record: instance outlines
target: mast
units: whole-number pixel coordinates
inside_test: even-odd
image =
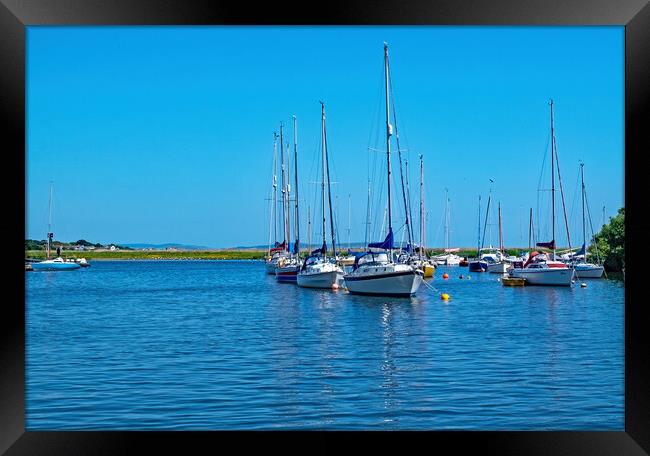
[[[311,252],[312,237],[311,228],[311,220],[310,209],[310,205],[308,205],[308,225],[307,229],[308,243],[308,251]]]
[[[276,143],[277,135],[274,131],[273,156],[273,172],[272,189],[273,187],[271,206],[271,214],[269,222],[270,224],[273,223],[273,229],[269,228],[269,254],[270,256],[271,244],[271,233],[274,232],[275,242],[277,242],[277,215],[276,211],[277,207],[277,178],[276,171],[277,167],[276,162]]]
[[[292,215],[291,204],[291,160],[290,147],[288,141],[285,145],[287,156],[287,196],[286,203],[287,225],[287,250],[290,254],[292,252],[291,243],[291,219]]]
[[[532,239],[533,227],[533,216],[532,212],[533,212],[532,208],[530,208],[529,223],[528,242],[528,250],[532,252],[531,237]]]
[[[283,244],[285,244],[285,251],[287,250],[286,245],[289,241],[289,237],[287,233],[288,228],[288,224],[287,217],[288,217],[287,210],[288,205],[286,200],[287,196],[285,176],[284,146],[283,143],[283,126],[281,122],[280,127],[280,138],[281,160],[281,176],[282,192],[283,226],[283,235],[284,237]]]
[[[500,248],[501,252],[504,252],[503,238],[502,225],[501,213],[500,202],[498,204],[498,213],[499,233],[499,238]]]
[[[323,242],[322,246],[325,247],[326,245],[326,226],[325,203],[325,181],[326,159],[325,125],[325,115],[324,104],[321,100],[321,121],[322,153],[322,176],[321,180],[322,208],[322,228]],[[326,249],[324,249],[323,256],[325,259],[326,255]]]
[[[586,235],[585,212],[585,196],[584,173],[584,169],[583,171],[584,164],[580,162],[581,173],[582,207],[582,216],[583,238],[583,246],[585,246],[585,262],[586,260]]]
[[[390,153],[390,137],[392,133],[392,128],[390,124],[389,86],[388,52],[388,46],[386,42],[384,44],[385,81],[386,97],[386,131],[387,153],[387,186],[388,190],[387,194],[388,200],[388,222],[389,234],[393,233],[392,232],[391,197],[391,184],[390,186],[391,178]],[[389,247],[389,258],[392,263],[392,241]]]
[[[351,194],[349,194],[348,197],[348,246],[348,252],[350,249],[351,245],[350,241],[351,225]]]
[[[483,242],[480,244],[482,245],[484,244],[485,236],[485,231],[487,227],[488,218],[489,214],[491,199],[491,189],[490,191],[487,206],[486,215],[486,219],[484,228],[483,233]],[[491,249],[491,244],[490,247]]]
[[[449,250],[449,205],[448,190],[447,188],[445,189],[446,195],[445,216],[445,249]]]
[[[364,241],[364,245],[367,246],[369,238],[370,238],[371,212],[371,196],[370,179],[368,179],[368,192],[367,205],[366,224],[365,237]]]
[[[296,117],[297,116],[293,115],[293,128],[294,150],[294,168],[295,190],[295,233],[296,237],[295,244],[295,253],[299,258],[300,254],[299,217],[299,206],[298,183],[298,178],[297,155],[297,136]]]
[[[424,197],[423,182],[424,178],[423,169],[423,155],[421,154],[419,155],[420,161],[420,243],[420,256],[423,257],[423,247],[424,225]]]
[[[45,259],[49,259],[50,255],[51,247],[51,242],[53,237],[53,233],[51,231],[51,213],[52,195],[53,183],[51,180],[50,185],[49,201],[48,208],[48,221],[47,244],[47,248],[46,252],[47,258]]]
[[[555,198],[554,194],[555,190],[554,184],[555,164],[554,166],[555,150],[554,121],[553,120],[553,101],[551,98],[550,103],[551,137],[551,144],[552,148],[551,155],[551,167],[552,187],[551,191],[552,197],[552,242],[553,254],[552,259],[555,260],[555,249],[556,245],[555,240]]]
[[[324,104],[323,106],[323,130],[324,134],[325,156],[325,160],[327,173],[328,193],[330,220],[331,233],[333,252],[334,259],[336,259],[336,234],[334,228],[334,219],[332,209],[331,189],[330,182],[329,164],[328,155],[326,133],[325,121],[324,110]]]
[[[480,209],[481,205],[481,197],[479,194],[478,200],[479,204],[478,205],[478,235],[477,254],[477,259],[479,256],[481,240],[480,221],[481,211]]]

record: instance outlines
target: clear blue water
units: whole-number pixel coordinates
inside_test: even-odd
[[[503,287],[492,274],[472,274],[470,280],[457,278],[468,268],[439,268],[430,283],[438,293],[422,285],[415,298],[356,297],[341,291],[299,289],[295,284],[279,284],[265,272],[262,261],[94,261],[92,267],[70,272],[26,272],[26,429],[31,430],[78,429],[343,429],[624,430],[624,285],[616,280],[589,280],[587,288]],[[441,301],[439,292],[449,293],[451,300]],[[447,281],[440,278],[445,270],[451,275]]]

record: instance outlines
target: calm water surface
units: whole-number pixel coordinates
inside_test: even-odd
[[[92,267],[70,272],[26,272],[26,429],[31,430],[74,429],[468,429],[502,430],[515,429],[624,430],[624,285],[619,280],[590,280],[587,287],[503,287],[495,274],[472,274],[470,280],[457,277],[468,268],[439,268],[430,283],[438,292],[422,286],[415,298],[358,297],[339,291],[303,289],[292,284],[279,284],[265,272],[262,261],[94,261]],[[439,299],[440,291],[452,296],[448,303]],[[451,278],[441,279],[446,270]]]

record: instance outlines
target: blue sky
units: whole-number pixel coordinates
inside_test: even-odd
[[[27,68],[26,237],[44,240],[47,229],[49,184],[54,181],[53,233],[61,241],[183,243],[219,247],[268,243],[273,137],[282,120],[291,141],[291,115],[297,115],[302,240],[307,241],[307,205],[312,213],[320,211],[317,189],[320,136],[320,103],[325,101],[334,200],[338,208],[339,241],[348,242],[348,194],[351,202],[351,241],[364,241],[368,175],[372,176],[374,240],[379,240],[385,199],[384,155],[368,148],[384,149],[383,42],[388,42],[400,140],[409,164],[410,189],[416,227],[419,207],[419,153],[424,155],[427,246],[443,246],[445,188],[451,200],[451,246],[477,245],[478,195],[482,195],[482,226],[488,194],[492,189],[492,207],[501,202],[505,244],[524,247],[528,242],[528,212],[532,206],[541,241],[550,239],[550,208],[546,188],[550,188],[549,99],[554,99],[556,141],[573,245],[582,242],[578,180],[579,160],[585,161],[585,182],[594,225],[601,226],[603,205],[609,218],[624,202],[624,27],[27,27]],[[396,239],[401,239],[403,222],[397,153],[392,154]],[[556,240],[566,246],[560,194],[556,193]],[[492,244],[498,243],[496,210],[491,216]],[[319,240],[318,221],[313,228],[314,244]]]

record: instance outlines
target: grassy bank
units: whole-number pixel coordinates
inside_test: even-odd
[[[266,251],[254,250],[222,250],[198,251],[194,250],[180,251],[144,251],[140,250],[108,251],[71,251],[63,250],[61,253],[64,258],[85,258],[88,260],[158,260],[162,259],[181,260],[243,260],[262,259],[266,255]],[[26,258],[39,259],[45,259],[45,251],[39,250],[29,250],[25,252]]]

